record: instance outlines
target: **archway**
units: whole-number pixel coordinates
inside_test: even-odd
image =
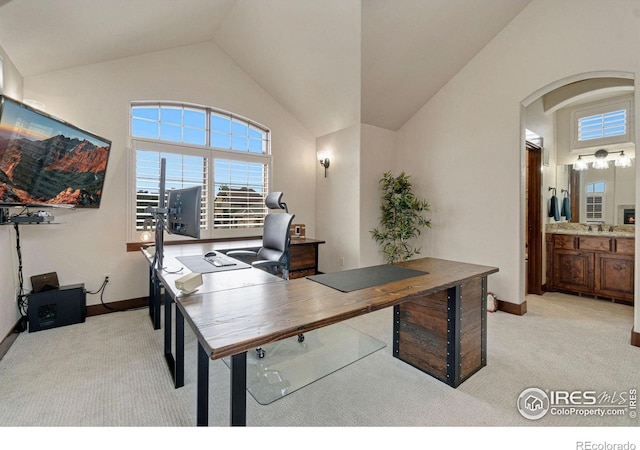
[[[528,122],[527,110],[542,99],[546,100],[545,112],[550,115],[574,101],[585,101],[591,98],[602,98],[606,96],[620,95],[626,92],[634,91],[634,74],[628,72],[600,71],[578,74],[558,80],[536,91],[521,102],[521,228],[521,253],[520,257],[521,265],[520,269],[521,277],[520,290],[522,297],[526,298],[528,289],[526,281],[531,279],[526,262],[527,252],[526,244],[529,230],[527,220],[530,216],[527,212],[528,185],[527,170],[527,150],[526,131]],[[638,117],[638,108],[637,93],[633,93],[635,100],[633,117]],[[638,181],[638,168],[636,167],[635,191],[637,192]],[[639,277],[639,269],[636,263],[635,268],[635,279]],[[546,188],[545,183],[541,182],[540,187],[544,192]],[[634,135],[633,142],[636,145],[637,139]],[[635,127],[636,119],[630,124]],[[540,197],[547,199],[543,192]],[[541,272],[545,269],[537,267]],[[552,146],[555,146],[555,138]],[[543,222],[541,228],[545,226]]]

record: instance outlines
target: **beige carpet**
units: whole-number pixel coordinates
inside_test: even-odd
[[[488,365],[456,389],[452,388],[392,357],[392,310],[388,309],[350,320],[348,324],[386,343],[385,348],[269,405],[259,405],[251,396],[247,397],[247,421],[249,426],[396,427],[476,426],[561,427],[637,427],[640,422],[627,416],[609,417],[553,416],[549,414],[536,422],[524,418],[516,408],[517,398],[524,389],[534,386],[544,390],[586,390],[620,392],[640,387],[640,349],[629,344],[633,320],[633,307],[594,299],[549,293],[542,296],[528,296],[528,313],[520,317],[500,312],[488,315]],[[163,330],[153,330],[145,309],[91,317],[84,323],[38,332],[21,334],[0,363],[0,426],[111,426],[160,427],[191,426],[195,424],[196,349],[194,336],[187,326],[185,387],[173,389],[162,352]],[[229,418],[229,370],[221,360],[211,362],[210,404],[210,425],[227,426]]]

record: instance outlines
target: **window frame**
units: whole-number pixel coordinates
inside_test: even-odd
[[[606,216],[606,210],[605,212],[606,205],[607,183],[606,181],[594,181],[585,185],[584,190],[584,208],[585,220],[587,223],[592,222],[599,223],[603,221]],[[590,197],[593,199],[600,199],[600,217],[587,217],[591,214],[596,214],[595,211],[588,212],[589,204],[595,205],[598,201],[589,202]],[[589,192],[588,190],[590,186],[595,186],[600,184],[603,184],[603,191],[597,191]]]
[[[629,98],[622,99],[618,98],[611,101],[574,108],[571,112],[571,145],[573,150],[578,150],[590,148],[630,142],[633,138],[632,130],[634,121],[633,112],[633,101]],[[626,132],[620,135],[580,141],[578,133],[579,131],[579,120],[587,117],[610,113],[619,110],[626,110]]]
[[[214,160],[219,159],[231,160],[254,163],[259,163],[266,166],[267,173],[265,177],[268,189],[272,185],[273,171],[273,160],[271,152],[271,131],[266,127],[256,122],[231,113],[214,108],[178,102],[133,102],[129,106],[129,138],[130,146],[128,154],[128,182],[129,186],[127,200],[127,242],[143,242],[142,230],[136,230],[136,208],[137,202],[136,181],[137,177],[136,156],[138,150],[145,150],[157,152],[199,156],[207,159],[207,189],[208,195],[206,204],[207,208],[207,229],[201,229],[201,240],[255,237],[262,234],[263,227],[230,229],[220,228],[214,228],[215,175],[214,170]],[[184,108],[205,110],[206,144],[202,145],[133,136],[132,124],[133,120],[133,108],[139,106],[150,106],[154,107],[169,106],[179,106]],[[255,127],[267,134],[264,143],[264,153],[229,149],[209,146],[210,122],[210,113],[226,115],[229,119],[242,121],[249,127]],[[165,235],[165,240],[194,240],[180,236]]]

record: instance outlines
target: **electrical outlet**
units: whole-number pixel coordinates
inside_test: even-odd
[[[110,273],[104,273],[104,278],[107,283],[110,279]]]
[[[340,266],[343,267],[345,262],[344,257],[341,257],[340,260]]]

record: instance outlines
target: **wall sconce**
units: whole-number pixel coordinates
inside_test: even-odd
[[[325,172],[324,176],[326,179],[327,173],[327,169],[330,165],[330,159],[323,153],[319,152],[318,155],[319,162],[321,166],[325,169]]]
[[[619,151],[609,152],[605,149],[600,149],[592,154],[579,155],[577,160],[573,165],[573,169],[579,171],[588,169],[588,163],[582,159],[582,157],[595,156],[595,161],[593,161],[592,166],[595,169],[607,169],[609,165],[607,158],[610,153],[618,153],[621,155],[615,159],[615,166],[622,168],[631,167],[631,158],[624,154],[624,151]]]
[[[146,218],[143,223],[143,233],[142,231],[141,237],[142,241],[146,242],[150,240],[151,240],[152,235],[151,231],[153,230],[153,220],[150,218]]]

